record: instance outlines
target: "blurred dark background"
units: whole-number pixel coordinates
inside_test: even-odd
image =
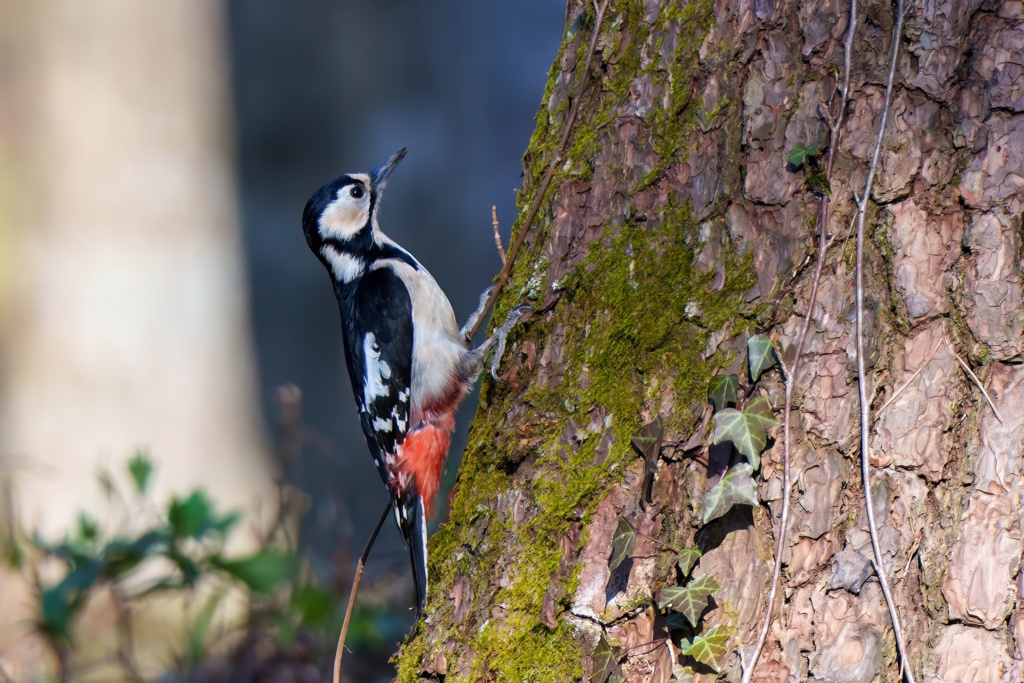
[[[410,150],[389,184],[380,227],[423,262],[449,296],[461,324],[500,267],[491,228],[491,206],[495,204],[506,243],[515,214],[514,192],[521,183],[521,162],[563,27],[564,4],[558,0],[521,0],[511,3],[452,0],[428,3],[405,0],[375,3],[311,0],[295,3],[248,0],[230,3],[231,70],[236,116],[243,234],[246,246],[263,414],[269,427],[278,423],[275,387],[292,382],[302,389],[304,422],[314,437],[288,468],[288,478],[310,497],[311,507],[302,524],[302,542],[321,578],[330,581],[339,547],[351,538],[351,555],[357,555],[386,501],[384,489],[367,454],[343,364],[337,306],[327,274],[306,247],[298,220],[305,202],[319,185],[344,172],[370,170],[404,145]],[[366,569],[370,578],[386,573],[407,575],[408,558],[396,529],[388,523]],[[474,394],[463,404],[445,481],[451,486],[477,400]],[[447,490],[442,490],[434,527],[445,518]]]

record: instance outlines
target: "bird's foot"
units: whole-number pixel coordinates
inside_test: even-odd
[[[467,344],[471,341],[469,336],[470,332],[477,324],[481,316],[485,313],[488,302],[495,288],[493,285],[484,290],[480,297],[478,307],[470,316],[460,331],[461,336],[464,338]]]
[[[498,376],[498,370],[505,348],[508,334],[515,325],[528,313],[533,309],[527,304],[521,304],[513,309],[508,315],[502,326],[495,332],[496,346],[494,356],[491,363],[490,372],[493,379],[498,382],[502,381]]]

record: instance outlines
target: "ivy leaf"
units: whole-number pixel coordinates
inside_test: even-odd
[[[714,574],[705,574],[694,579],[686,587],[668,587],[661,590],[658,596],[658,605],[660,609],[669,608],[684,615],[691,625],[696,626],[701,614],[708,605],[708,599],[714,591],[719,590],[720,586]]]
[[[695,680],[694,675],[694,671],[689,667],[676,665],[673,670],[673,675],[669,682],[685,683],[689,683]]]
[[[632,525],[625,517],[620,517],[612,542],[612,553],[609,562],[609,569],[613,571],[627,558],[634,548],[637,534],[635,529]]]
[[[769,402],[762,396],[758,396],[747,403],[743,410],[744,415],[750,420],[757,420],[765,430],[779,423],[775,418]]]
[[[690,647],[683,652],[684,655],[692,657],[701,663],[712,668],[717,673],[721,670],[727,650],[726,645],[730,634],[727,628],[719,624],[710,629],[705,635],[696,637]]]
[[[618,656],[602,633],[592,656],[592,674],[590,679],[593,683],[620,682],[624,680],[618,662]]]
[[[692,625],[688,621],[681,613],[671,611],[666,615],[665,624],[665,629],[670,632],[673,631],[678,631],[692,629]]]
[[[807,161],[810,151],[807,147],[803,147],[797,144],[790,151],[790,156],[786,158],[785,163],[793,167],[794,170],[803,168]]]
[[[760,454],[765,448],[767,444],[767,436],[763,421],[759,414],[747,414],[731,408],[720,411],[713,416],[715,427],[713,442],[716,445],[724,441],[730,441],[740,453],[746,456],[749,462],[755,467],[760,467]]]
[[[703,555],[698,547],[685,548],[680,552],[677,564],[684,577],[688,577],[697,560]]]
[[[817,144],[813,143],[806,146],[794,146],[791,150],[787,159],[787,163],[794,171],[803,167],[810,159],[816,155],[817,149]]]
[[[750,376],[753,382],[757,382],[763,371],[775,366],[777,363],[774,353],[773,345],[769,337],[764,334],[758,334],[753,336],[748,339],[748,364]]]
[[[725,376],[719,375],[711,378],[708,390],[708,398],[714,405],[716,410],[723,410],[729,402],[735,404],[738,398],[738,391],[739,383],[737,374],[731,374]]]
[[[644,460],[644,478],[642,490],[648,503],[652,502],[650,498],[651,484],[661,451],[661,447],[663,435],[663,420],[659,417],[650,423],[642,427],[637,435],[632,439],[631,444],[634,449]]]
[[[787,164],[794,170],[798,170],[806,163],[807,157],[807,150],[801,146],[794,146],[789,153],[787,160]]]
[[[635,451],[649,463],[656,463],[660,452],[663,430],[663,424],[660,417],[650,423],[642,427],[637,435],[632,439],[631,444]]]
[[[140,450],[127,464],[128,471],[135,485],[137,493],[141,495],[146,492],[153,470],[153,466],[146,452]]]
[[[742,463],[731,468],[705,495],[703,500],[704,506],[703,523],[705,524],[724,515],[735,505],[741,504],[754,506],[758,504],[756,486],[752,477],[753,469],[749,463]]]

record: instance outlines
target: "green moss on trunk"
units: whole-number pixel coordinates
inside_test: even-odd
[[[690,430],[705,399],[708,377],[734,360],[727,351],[703,358],[711,330],[725,329],[736,335],[745,328],[744,295],[752,285],[748,260],[726,250],[719,260],[727,276],[713,288],[714,274],[696,266],[703,244],[689,204],[670,198],[656,217],[614,219],[558,283],[560,294],[549,309],[518,331],[515,348],[530,340],[540,352],[554,344],[565,361],[561,377],[542,385],[529,377],[523,387],[486,383],[463,461],[450,519],[430,541],[430,618],[419,626],[397,657],[400,682],[418,681],[425,664],[443,652],[447,662],[446,681],[569,681],[581,678],[585,647],[561,615],[569,609],[577,580],[573,564],[585,542],[588,523],[597,506],[634,457],[629,442],[648,415],[668,398],[675,407],[665,426],[671,434]],[[663,13],[654,26],[645,23],[637,3],[617,2],[608,12],[601,41],[607,80],[589,84],[569,148],[544,201],[550,205],[564,183],[592,176],[591,162],[604,144],[624,94],[643,73],[641,53],[654,30],[680,26],[678,44],[671,65],[652,61],[646,69],[667,93],[648,117],[654,163],[641,182],[620,189],[624,205],[655,183],[669,165],[687,157],[689,132],[700,122],[728,114],[729,103],[703,113],[692,96],[689,72],[696,68],[698,48],[711,19],[712,2],[704,1]],[[551,288],[542,254],[552,226],[544,210],[496,308],[496,319],[526,298],[542,298]],[[526,158],[526,182],[520,201],[524,209],[554,155],[569,106],[565,101],[552,110],[542,107]],[[563,40],[562,52],[574,50],[577,79],[590,35]],[[546,595],[554,597],[557,626],[552,629],[541,618]],[[545,103],[552,101],[562,57],[556,60],[545,94]],[[564,437],[568,425],[588,426]]]

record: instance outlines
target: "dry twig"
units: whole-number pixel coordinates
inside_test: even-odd
[[[499,223],[496,214],[496,206],[492,204],[492,223],[496,247],[503,267],[506,265],[507,261],[500,234]]]
[[[863,331],[864,305],[863,261],[866,213],[885,131],[891,99],[903,22],[903,0],[896,0],[896,21],[893,31],[888,76],[876,141],[863,192],[857,199],[856,266],[855,304],[856,308],[856,353],[860,409],[861,467],[866,513],[873,553],[873,565],[889,610],[900,661],[900,674],[910,683],[914,683],[914,678],[910,667],[905,665],[907,661],[907,652],[899,617],[882,562],[882,558],[874,514],[870,480],[869,409],[864,354]],[[856,0],[851,0],[851,6],[855,8]]]
[[[979,378],[975,374],[968,365],[955,351],[951,343],[950,349],[956,359],[967,374],[979,389],[993,411],[995,415],[1001,424],[1005,424],[1003,419],[983,385]]]
[[[337,645],[333,674],[333,683],[340,683],[341,664],[345,647],[344,646],[353,613],[355,599],[357,594],[365,564],[376,538],[391,510],[392,505],[390,498],[358,561],[342,627]]]
[[[519,251],[538,213],[556,169],[561,161],[578,113],[582,93],[586,83],[592,58],[600,32],[604,16],[609,4],[610,0],[606,0],[597,8],[594,29],[563,133],[555,155],[552,159],[536,193],[518,236],[508,250],[506,263],[499,274],[495,285],[480,317],[468,332],[468,339],[474,337],[484,319],[484,314],[492,308],[509,277]]]
[[[636,531],[636,535],[640,537],[648,540],[658,544],[666,549],[670,550],[674,552],[678,555],[681,551],[673,546],[658,539],[650,536],[639,531]]]
[[[876,412],[876,414],[880,414],[913,382],[934,357],[945,339],[942,335],[939,341],[933,350],[926,359],[907,381],[896,390]]]

